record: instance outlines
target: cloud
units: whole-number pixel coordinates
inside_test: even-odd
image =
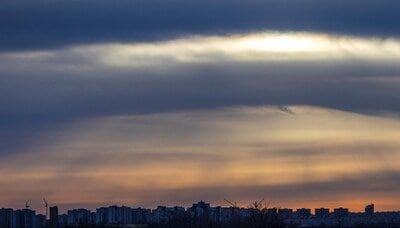
[[[319,34],[297,33],[257,33],[218,37],[197,37],[157,43],[133,44],[112,44],[81,46],[51,51],[8,53],[0,56],[0,67],[2,86],[1,94],[3,99],[2,113],[14,119],[30,117],[34,119],[46,116],[47,120],[114,114],[166,111],[170,110],[238,105],[268,104],[276,105],[304,104],[367,112],[398,111],[396,79],[399,75],[400,41],[396,39],[386,40],[351,37],[330,36]]]
[[[288,115],[275,107],[247,107],[213,110],[192,111],[105,117],[82,121],[59,129],[57,137],[48,142],[27,147],[24,153],[9,154],[0,160],[0,184],[5,187],[0,190],[0,200],[7,205],[15,205],[18,199],[24,198],[41,199],[44,195],[65,208],[80,203],[84,205],[97,206],[107,203],[119,203],[150,206],[157,204],[188,204],[195,200],[203,199],[215,203],[224,198],[237,200],[244,204],[256,199],[265,197],[281,205],[299,206],[298,199],[309,202],[309,206],[324,205],[323,198],[333,205],[335,200],[343,199],[343,205],[355,208],[359,206],[352,203],[352,199],[360,203],[371,200],[382,203],[382,207],[393,208],[398,205],[392,204],[388,197],[397,197],[399,149],[400,145],[398,141],[400,125],[397,120],[333,110],[301,106],[289,106],[295,115]]]
[[[201,35],[243,33],[262,30],[304,31],[324,32],[334,34],[345,34],[367,36],[389,37],[393,36],[398,37],[400,31],[398,27],[400,3],[395,0],[391,0],[383,2],[376,0],[354,0],[348,1],[344,0],[336,1],[288,0],[284,1],[274,0],[263,1],[259,0],[243,1],[237,0],[207,1],[192,1],[174,0],[166,2],[161,0],[143,0],[110,2],[105,0],[80,2],[76,1],[56,1],[41,0],[20,2],[10,1],[3,1],[0,11],[0,49],[4,51],[9,50],[46,49],[78,44],[121,42],[139,42],[153,40],[162,40],[190,35]]]
[[[3,62],[12,62],[22,67],[28,67],[33,64],[43,67],[51,67],[61,70],[89,70],[95,67],[111,67],[120,69],[131,68],[148,68],[154,65],[158,69],[178,64],[241,62],[274,62],[297,61],[338,61],[346,59],[362,61],[385,62],[397,62],[400,57],[400,39],[386,39],[368,38],[310,33],[285,33],[274,31],[276,32],[264,32],[245,34],[239,34],[227,36],[214,36],[204,37],[196,36],[162,42],[156,42],[121,44],[110,43],[106,44],[77,46],[59,50],[47,51],[12,52],[1,55]]]
[[[236,106],[271,105],[281,106],[292,105],[309,105],[372,114],[393,113],[397,116],[400,110],[398,105],[400,98],[398,78],[400,71],[398,63],[400,56],[399,43],[398,39],[378,39],[306,33],[288,33],[268,32],[215,37],[195,37],[155,43],[86,45],[57,50],[4,53],[0,55],[0,97],[0,122],[2,126],[0,133],[6,140],[0,142],[2,154],[23,150],[20,145],[40,142],[40,138],[50,135],[57,137],[57,129],[76,121],[107,116],[165,112],[196,109],[210,109]],[[289,51],[286,45],[294,48]]]

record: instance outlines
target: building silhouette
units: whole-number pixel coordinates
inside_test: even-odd
[[[50,228],[58,228],[59,223],[58,220],[58,207],[56,206],[52,206],[54,207],[50,207],[50,217],[49,224]]]
[[[334,215],[338,218],[340,218],[347,217],[349,213],[349,210],[346,208],[338,207],[340,208],[335,208],[334,211]]]
[[[365,214],[368,215],[373,215],[374,213],[374,204],[370,204],[366,206],[365,209]]]
[[[296,210],[296,215],[299,217],[303,218],[307,218],[311,216],[311,209],[305,208],[301,208]]]
[[[8,228],[12,228],[13,227],[13,223],[15,219],[14,218],[14,214],[13,209],[7,208],[4,208],[0,209],[0,227]]]
[[[325,218],[329,216],[330,214],[329,208],[316,208],[315,211],[315,216],[318,218]]]

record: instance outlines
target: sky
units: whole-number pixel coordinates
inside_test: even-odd
[[[51,205],[58,205],[62,211],[77,207],[93,208],[112,204],[148,207],[160,205],[188,205],[201,199],[215,205],[226,205],[225,198],[244,206],[263,198],[273,207],[346,207],[359,212],[369,203],[375,203],[378,210],[398,210],[400,193],[400,16],[400,2],[396,0],[202,0],[122,0],[118,1],[36,0],[0,0],[0,187],[0,207],[23,208],[27,199],[38,212],[44,211],[41,200],[45,196]]]

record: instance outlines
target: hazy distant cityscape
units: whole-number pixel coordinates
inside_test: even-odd
[[[125,206],[115,206],[101,207],[93,211],[83,208],[71,209],[65,214],[60,214],[56,205],[46,207],[46,215],[40,214],[36,214],[35,210],[29,209],[28,203],[24,209],[20,209],[4,208],[0,209],[0,228],[56,228],[79,227],[400,227],[400,211],[390,212],[376,212],[373,204],[366,205],[364,212],[350,212],[349,209],[341,207],[332,209],[328,208],[300,208],[296,209],[286,208],[269,208],[261,201],[255,202],[250,206],[246,208],[236,206],[233,202],[230,207],[212,206],[208,203],[200,201],[187,208],[180,206],[169,207],[159,206],[155,209],[141,208],[137,208]]]

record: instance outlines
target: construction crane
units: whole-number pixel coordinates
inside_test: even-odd
[[[45,212],[46,220],[48,217],[48,202],[46,198],[43,198],[44,206],[46,211]]]

